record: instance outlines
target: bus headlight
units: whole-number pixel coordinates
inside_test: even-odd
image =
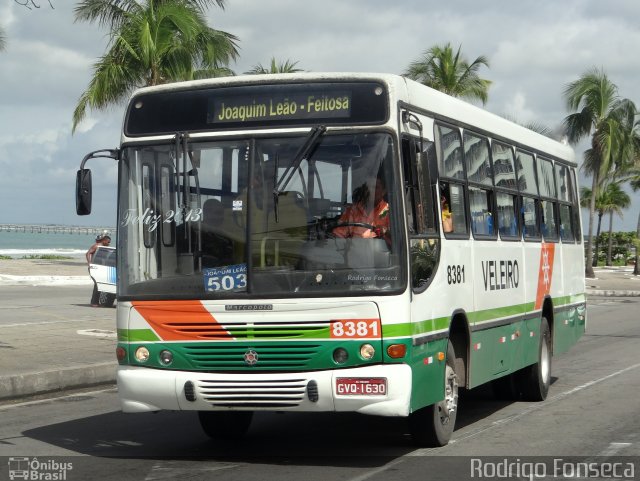
[[[148,361],[150,355],[149,351],[146,347],[142,346],[136,349],[134,354],[135,358],[138,362],[144,362]]]
[[[333,360],[338,364],[344,364],[348,359],[348,353],[346,349],[339,347],[341,348],[336,348],[333,352]]]
[[[173,354],[168,350],[162,350],[159,355],[160,361],[162,364],[167,365],[171,364],[171,363],[173,359]]]
[[[360,356],[365,360],[369,360],[373,358],[375,354],[375,348],[370,344],[363,344],[360,348]]]

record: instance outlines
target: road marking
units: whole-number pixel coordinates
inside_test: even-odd
[[[84,330],[76,330],[77,334],[97,337],[104,338],[116,338],[117,336],[115,331],[108,330],[94,329],[88,329]]]
[[[112,320],[109,318],[102,319],[98,318],[87,318],[85,319],[78,319],[68,320],[70,319],[62,320],[57,320],[34,322],[21,323],[9,324],[0,324],[0,329],[4,328],[23,327],[54,324],[63,323],[91,322],[94,322],[103,320],[108,321]]]
[[[611,442],[608,447],[595,457],[611,457],[615,455],[620,451],[632,445],[632,443],[624,442]]]
[[[193,463],[180,461],[165,461],[154,464],[144,481],[185,479],[190,479],[196,476],[200,473],[209,473],[238,467],[240,465],[234,464],[218,464],[210,466],[206,465],[203,466],[201,462],[196,468]]]
[[[395,460],[388,463],[372,471],[370,471],[354,478],[350,478],[349,481],[365,481],[371,477],[383,472],[388,469],[392,468],[401,463],[404,462],[404,457],[412,454],[408,453]]]
[[[545,402],[527,407],[524,411],[493,422],[491,425],[477,430],[450,441],[450,445],[474,437],[489,430],[498,425],[503,425],[519,419],[532,413],[543,409],[548,405],[564,399],[576,393],[617,376],[640,367],[640,362],[610,374],[583,384],[564,392],[548,398]]]

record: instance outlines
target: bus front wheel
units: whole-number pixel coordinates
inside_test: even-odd
[[[409,418],[409,425],[413,440],[417,445],[428,447],[438,447],[446,445],[449,441],[454,429],[458,406],[458,379],[455,368],[455,354],[452,343],[448,342],[445,369],[445,395],[443,400],[435,404],[420,409],[412,413]]]
[[[540,339],[538,351],[538,362],[523,369],[517,373],[520,390],[525,401],[542,401],[546,399],[549,390],[550,384],[552,360],[552,339],[550,330],[547,319],[543,316],[541,320]]]
[[[242,439],[249,429],[253,415],[253,411],[199,411],[198,415],[201,426],[203,430],[210,438],[221,441],[238,440]]]

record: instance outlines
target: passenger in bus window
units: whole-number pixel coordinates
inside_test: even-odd
[[[448,233],[453,232],[453,218],[446,198],[444,194],[441,194],[441,208],[442,216],[443,232]]]
[[[384,238],[389,246],[391,242],[389,231],[390,209],[385,199],[386,193],[386,186],[383,178],[379,175],[376,179],[374,196],[372,202],[369,187],[366,182],[355,189],[352,196],[353,204],[347,208],[338,220],[338,226],[332,230],[336,237],[346,238],[350,237],[371,238]]]

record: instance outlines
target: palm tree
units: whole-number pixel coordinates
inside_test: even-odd
[[[564,92],[568,110],[577,112],[571,114],[564,119],[564,123],[569,141],[574,144],[578,142],[584,137],[591,135],[591,148],[585,152],[583,169],[592,176],[592,190],[595,194],[590,198],[586,270],[585,276],[594,277],[592,262],[593,256],[593,226],[596,199],[606,176],[620,163],[631,154],[633,144],[628,135],[630,118],[632,126],[636,108],[631,101],[619,97],[616,85],[611,82],[603,71],[594,68],[584,74],[577,80],[567,85]]]
[[[283,62],[277,63],[275,57],[271,58],[269,69],[265,67],[261,64],[257,64],[248,71],[244,73],[249,74],[267,74],[290,73],[303,72],[304,70],[295,67],[299,61],[292,62],[288,59]]]
[[[635,248],[636,246],[635,261],[633,275],[640,275],[640,270],[639,261],[640,257],[639,253],[640,249],[640,213],[639,211],[637,226]],[[640,190],[640,167],[635,172],[630,181],[630,185],[634,192]]]
[[[613,232],[613,214],[615,213],[622,217],[622,210],[628,207],[631,202],[629,195],[620,188],[620,182],[610,182],[603,191],[603,203],[601,207],[604,213],[608,213],[610,216],[608,243],[608,248],[606,262],[607,267],[611,265]]]
[[[595,238],[595,246],[592,264],[594,268],[597,267],[599,247],[598,243],[601,230],[601,221],[605,213],[602,207],[604,201],[602,192],[598,194],[595,203],[595,208],[597,212],[598,218],[597,228]],[[580,190],[580,206],[588,209],[591,204],[591,200],[592,190],[586,187],[582,187]]]
[[[228,72],[228,63],[238,56],[237,39],[234,35],[208,27],[204,10],[214,1],[219,7],[224,7],[224,0],[82,0],[75,9],[75,21],[95,22],[110,29],[110,41],[106,52],[94,66],[94,72],[87,89],[81,96],[73,114],[73,131],[84,117],[87,108],[102,109],[126,99],[135,88],[195,78],[204,74],[209,76]]]
[[[436,45],[425,51],[420,59],[411,63],[408,69],[403,75],[411,79],[452,96],[472,100],[480,100],[483,105],[488,101],[488,91],[491,81],[479,77],[478,71],[482,65],[489,67],[488,59],[484,56],[479,56],[470,65],[461,54],[461,45],[454,54],[450,42],[443,46]]]

